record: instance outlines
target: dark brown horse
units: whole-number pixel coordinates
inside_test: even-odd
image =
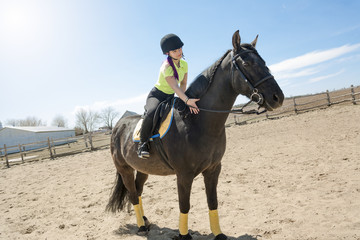
[[[221,160],[224,154],[226,145],[225,122],[238,95],[242,94],[257,102],[260,106],[270,111],[281,106],[284,98],[282,91],[269,71],[264,61],[255,49],[257,38],[250,44],[241,44],[239,31],[235,31],[232,39],[233,49],[226,52],[224,56],[197,77],[186,92],[187,96],[201,99],[196,103],[201,110],[197,116],[184,111],[175,111],[174,120],[167,134],[162,140],[164,149],[168,157],[167,164],[162,159],[151,142],[150,158],[145,160],[137,157],[137,143],[133,142],[132,135],[140,116],[133,116],[121,119],[114,128],[111,140],[111,154],[117,170],[117,181],[106,209],[115,212],[123,209],[127,198],[133,204],[140,234],[148,232],[148,222],[144,214],[141,199],[144,184],[148,178],[148,174],[161,175],[169,175],[176,174],[180,212],[179,231],[179,239],[192,239],[188,231],[188,222],[187,218],[190,207],[190,194],[193,181],[196,176],[201,173],[204,179],[209,210],[210,228],[216,240],[228,239],[221,231],[217,210],[218,206],[217,193],[218,178],[221,170]]]

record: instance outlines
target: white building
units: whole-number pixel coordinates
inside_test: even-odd
[[[45,127],[5,127],[0,130],[0,151],[4,147],[4,143],[8,147],[37,142],[47,141],[47,139],[56,139],[74,137],[75,135],[75,130],[66,128],[58,127]],[[39,148],[47,146],[47,142],[42,144],[32,145],[26,148],[27,150]],[[18,150],[14,149],[9,149],[9,152],[18,152]],[[67,143],[67,140],[62,143],[56,143],[59,144]]]

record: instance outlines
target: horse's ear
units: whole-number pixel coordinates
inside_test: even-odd
[[[241,39],[239,34],[239,30],[238,30],[233,34],[232,41],[233,47],[235,52],[240,49],[240,47]]]
[[[256,47],[257,42],[258,38],[258,34],[255,39],[251,42],[251,44],[255,49]]]

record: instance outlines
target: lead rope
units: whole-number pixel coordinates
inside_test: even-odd
[[[251,100],[239,109],[223,110],[216,110],[200,108],[198,107],[199,110],[207,112],[218,113],[225,113],[242,114],[254,114],[259,115],[264,113],[268,111],[265,109],[262,111],[258,111],[260,107],[259,106],[258,110],[254,109],[246,111],[243,110],[246,106],[252,102],[254,102]],[[195,108],[195,107],[188,105],[186,105],[190,108]]]

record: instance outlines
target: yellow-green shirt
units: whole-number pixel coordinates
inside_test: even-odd
[[[174,91],[167,82],[165,78],[170,76],[174,76],[174,72],[172,68],[168,62],[164,61],[160,69],[159,76],[157,83],[155,85],[156,88],[163,92],[167,94],[174,94]],[[174,64],[178,74],[179,78],[178,84],[180,85],[180,84],[184,79],[185,74],[188,72],[188,66],[186,61],[182,59],[180,59],[180,68],[179,66],[178,68],[176,64]]]

